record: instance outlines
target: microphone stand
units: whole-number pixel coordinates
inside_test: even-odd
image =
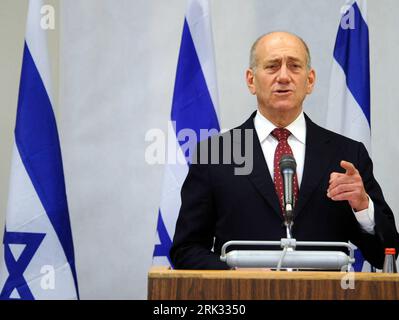
[[[296,239],[293,239],[292,235],[293,217],[293,207],[290,203],[286,203],[284,207],[285,211],[284,215],[285,219],[284,224],[286,228],[286,232],[287,238],[285,239],[281,239],[282,248],[283,248],[276,270],[280,271],[282,263],[287,252],[288,251],[294,251],[294,250],[296,246]],[[286,270],[290,272],[294,271],[293,270],[292,268],[287,268]]]
[[[284,214],[285,219],[284,224],[286,227],[286,231],[287,237],[288,239],[292,239],[292,235],[293,217],[293,209],[292,205],[288,203],[288,204],[285,205],[285,216]]]

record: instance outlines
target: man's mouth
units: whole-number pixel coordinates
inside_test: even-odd
[[[292,90],[288,89],[278,89],[273,91],[275,92],[273,93],[280,95],[288,94],[293,92]]]

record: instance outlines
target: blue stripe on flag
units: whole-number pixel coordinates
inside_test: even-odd
[[[171,120],[176,122],[175,127],[176,133],[183,129],[189,128],[195,131],[197,136],[197,142],[200,136],[200,129],[215,129],[220,132],[220,128],[215,110],[206,82],[188,25],[186,18],[184,24],[175,82],[174,92],[171,115]],[[178,141],[182,144],[185,142]]]
[[[347,86],[362,110],[370,126],[370,89],[369,52],[369,34],[368,27],[362,16],[359,8],[356,2],[352,6],[354,10],[354,16],[355,28],[353,29],[348,28],[344,30],[340,24],[334,50],[334,57],[343,69],[345,73]]]
[[[44,208],[64,250],[68,262],[69,262],[74,279],[78,295],[78,289],[72,237],[67,203],[60,144],[54,114],[49,97],[26,42],[25,42],[20,85],[15,133],[16,144],[23,163]]]

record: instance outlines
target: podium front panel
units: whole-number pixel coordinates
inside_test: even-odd
[[[282,271],[273,271],[253,269],[229,270],[225,271],[207,270],[172,270],[166,267],[152,267],[148,275],[148,300],[155,300],[399,300],[399,274],[340,272],[303,271],[292,272]]]

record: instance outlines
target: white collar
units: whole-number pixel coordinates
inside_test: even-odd
[[[255,116],[254,121],[254,125],[258,136],[261,143],[267,138],[268,138],[272,131],[277,127],[269,120],[262,115],[258,110]],[[295,120],[286,127],[296,139],[304,145],[306,141],[306,123],[303,111],[302,111]]]

